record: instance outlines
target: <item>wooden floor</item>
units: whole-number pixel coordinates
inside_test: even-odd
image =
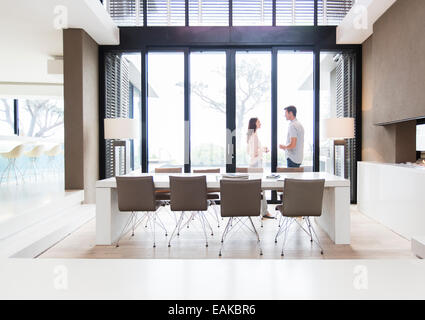
[[[220,236],[226,222],[221,220],[222,226],[217,229],[217,223],[212,216],[208,218],[214,229],[214,236],[209,236],[209,245],[206,249],[202,230],[196,220],[172,242],[172,246],[168,248],[168,238],[161,229],[157,227],[157,243],[156,248],[152,247],[151,231],[141,224],[132,238],[129,233],[121,240],[118,249],[114,246],[95,246],[95,220],[91,221],[59,243],[42,254],[38,258],[52,258],[141,259],[145,258],[172,259],[217,259],[220,246]],[[351,245],[335,245],[321,229],[315,223],[315,227],[324,250],[324,255],[320,255],[320,250],[315,244],[311,245],[309,237],[299,228],[294,224],[287,240],[284,259],[416,259],[410,249],[410,242],[378,223],[368,218],[357,211],[355,206],[351,207]],[[264,255],[260,257],[256,241],[255,235],[241,230],[235,233],[225,244],[222,259],[251,259],[255,258],[268,259],[281,259],[282,237],[276,245],[274,239],[278,226],[278,220],[266,220],[262,229],[258,219],[254,219],[256,226],[259,231]],[[173,216],[164,209],[160,215],[170,235],[175,224]],[[269,206],[270,212],[274,212],[274,206]]]

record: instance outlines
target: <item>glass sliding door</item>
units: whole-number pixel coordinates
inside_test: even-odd
[[[150,52],[148,55],[148,82],[149,86],[148,101],[148,151],[149,171],[151,172],[158,167],[183,167],[184,163],[184,58],[184,52]]]
[[[226,160],[225,150],[226,146],[226,56],[225,52],[192,52],[190,55],[190,71],[191,93],[190,97],[191,115],[191,163],[192,169],[213,168],[221,168],[221,172],[225,172]]]
[[[304,153],[303,161],[301,165],[305,171],[312,171],[313,167],[313,133],[314,100],[313,81],[313,52],[278,51],[278,56],[278,145],[288,145],[287,137],[289,122],[285,117],[285,107],[294,106],[297,108],[297,118],[304,128]],[[278,167],[287,167],[287,153],[279,148],[278,151]]]
[[[141,57],[140,53],[129,53],[123,55],[123,59],[125,59],[128,65],[129,81],[129,118],[135,119],[138,125],[137,131],[139,134],[136,139],[131,140],[131,149],[130,153],[131,157],[131,169],[133,170],[140,169],[141,165],[141,120],[142,122],[141,115]]]
[[[267,51],[262,52],[246,51],[237,51],[236,56],[236,122],[236,167],[253,167],[252,160],[248,153],[248,125],[251,118],[257,118],[261,124],[261,128],[256,132],[264,152],[261,158],[262,163],[257,165],[269,170],[271,167],[271,64],[271,52]]]

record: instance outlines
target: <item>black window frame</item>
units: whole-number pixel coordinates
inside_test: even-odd
[[[297,51],[313,51],[314,59],[313,69],[314,87],[314,156],[313,171],[318,172],[320,168],[319,158],[320,154],[320,53],[336,51],[341,52],[350,52],[356,55],[355,82],[356,128],[357,140],[356,157],[354,161],[361,161],[361,138],[362,49],[361,45],[336,45],[336,26],[294,26],[284,27],[280,26],[232,27],[207,27],[193,26],[191,27],[120,27],[120,45],[114,46],[99,46],[99,120],[100,170],[99,174],[101,179],[105,178],[104,130],[103,126],[105,99],[105,76],[104,57],[106,53],[115,52],[127,53],[136,52],[141,54],[142,71],[141,76],[142,90],[141,94],[142,112],[141,172],[148,172],[148,157],[147,84],[147,53],[153,51],[183,51],[185,55],[184,77],[185,107],[185,119],[190,120],[190,84],[188,80],[190,75],[190,62],[189,55],[191,51],[209,51],[218,50],[226,52],[226,83],[227,97],[226,126],[228,130],[235,130],[235,114],[236,110],[235,89],[235,52],[241,50],[270,50],[272,54],[272,94],[271,98],[272,116],[272,170],[276,171],[277,163],[277,55],[278,50]],[[227,161],[226,172],[234,172],[236,168],[236,141],[227,141],[227,146],[233,145],[231,162]],[[354,190],[353,203],[357,203],[357,181],[352,181]],[[190,153],[184,168],[185,172],[191,172]],[[190,148],[190,134],[184,148]]]

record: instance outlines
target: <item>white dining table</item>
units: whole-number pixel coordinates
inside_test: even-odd
[[[346,179],[324,172],[306,172],[302,173],[279,173],[279,178],[271,178],[269,173],[249,173],[249,179],[262,179],[261,185],[263,190],[282,190],[284,187],[284,180],[287,178],[312,180],[317,179],[324,179],[325,181],[322,216],[316,218],[316,221],[319,225],[328,235],[331,240],[336,244],[350,244],[351,221],[350,216],[350,181]],[[118,209],[116,181],[115,177],[97,181],[96,186],[96,245],[112,245],[118,238],[120,233],[128,218],[128,212],[120,212]],[[177,174],[132,172],[126,176],[153,176],[155,188],[162,189],[169,189],[169,176],[196,176],[205,175],[207,179],[207,187],[216,189],[220,188],[220,181],[223,177],[223,174],[211,173],[203,174],[185,173]]]

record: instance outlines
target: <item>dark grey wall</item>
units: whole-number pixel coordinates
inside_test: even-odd
[[[67,29],[63,31],[64,51],[64,91],[65,113],[65,186],[66,190],[79,189],[85,189],[85,203],[95,203],[95,184],[98,179],[99,166],[98,127],[98,47],[97,43],[84,31],[80,29]]]
[[[425,0],[399,0],[374,24],[373,45],[373,51],[375,67],[375,81],[374,111],[373,115],[375,124],[421,117],[425,117]]]
[[[363,43],[363,82],[362,115],[362,159],[368,161],[391,162],[416,162],[415,138],[416,140],[415,122],[398,123],[382,126],[376,124],[406,120],[419,117],[425,117],[425,61],[424,57],[425,47],[425,0],[399,0],[374,24],[374,33],[368,40]]]

